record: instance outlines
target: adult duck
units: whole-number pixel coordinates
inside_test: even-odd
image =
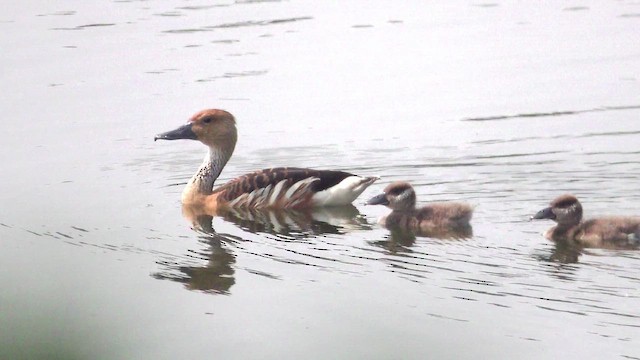
[[[237,139],[236,121],[233,115],[227,111],[216,109],[207,109],[194,114],[186,124],[174,130],[159,134],[154,139],[170,140],[183,139],[198,140],[207,146],[209,150],[202,164],[187,184],[182,193],[182,203],[186,206],[198,207],[209,213],[214,213],[221,208],[303,209],[324,206],[336,206],[349,204],[354,200],[369,186],[379,178],[375,177],[362,177],[344,171],[316,170],[303,168],[283,167],[259,170],[236,178],[214,189],[214,184],[234,151]]]
[[[582,247],[631,249],[640,247],[640,217],[614,216],[595,218],[583,221],[583,209],[581,204],[575,196],[570,194],[564,194],[554,199],[549,205],[532,216],[530,220],[550,219],[558,224],[550,229],[544,234],[547,239],[557,241],[571,241]]]

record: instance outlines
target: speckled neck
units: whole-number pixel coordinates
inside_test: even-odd
[[[230,158],[233,151],[233,147],[228,148],[215,147],[211,146],[209,150],[198,170],[189,181],[184,190],[182,196],[184,200],[196,195],[208,195],[212,193],[215,181],[219,176],[221,172]]]

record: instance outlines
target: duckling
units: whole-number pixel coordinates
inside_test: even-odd
[[[416,232],[420,235],[443,238],[455,237],[459,238],[471,236],[471,228],[469,223],[473,213],[473,207],[464,203],[447,202],[430,204],[416,209],[416,195],[412,186],[406,182],[393,182],[384,189],[383,193],[368,200],[367,205],[385,205],[393,211],[379,220],[380,224],[390,229],[406,230]]]
[[[557,241],[567,240],[576,242],[579,246],[598,248],[636,248],[640,246],[640,217],[603,217],[582,221],[583,212],[582,205],[574,195],[566,194],[558,197],[551,202],[549,207],[542,209],[532,216],[530,220],[543,219],[552,219],[558,224],[550,229],[544,234],[547,239]]]
[[[174,130],[156,135],[154,140],[172,140],[181,139],[198,140],[207,146],[209,150],[201,166],[189,181],[183,191],[181,199],[183,204],[203,209],[208,213],[214,213],[220,208],[251,208],[294,209],[344,205],[349,204],[354,200],[379,177],[362,177],[344,171],[316,170],[304,168],[284,167],[265,169],[246,174],[232,180],[221,186],[214,189],[214,184],[234,151],[237,140],[236,119],[231,113],[218,109],[207,109],[194,114],[186,124]]]

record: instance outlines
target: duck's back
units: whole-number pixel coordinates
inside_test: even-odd
[[[329,200],[337,202],[331,205],[342,205],[350,203],[368,186],[378,178],[363,178],[344,171],[322,170],[288,167],[279,167],[260,170],[238,177],[215,189],[212,194],[217,194],[218,202],[227,204],[234,207],[247,207],[258,208],[262,207],[287,208],[301,208],[327,204],[317,202]],[[338,189],[337,199],[325,199],[322,194]]]

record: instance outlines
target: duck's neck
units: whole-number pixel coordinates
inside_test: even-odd
[[[215,181],[219,176],[222,170],[230,158],[233,151],[233,147],[222,148],[218,147],[210,147],[208,152],[198,170],[189,181],[182,194],[182,200],[186,203],[191,202],[196,197],[200,195],[208,195],[212,193]]]

